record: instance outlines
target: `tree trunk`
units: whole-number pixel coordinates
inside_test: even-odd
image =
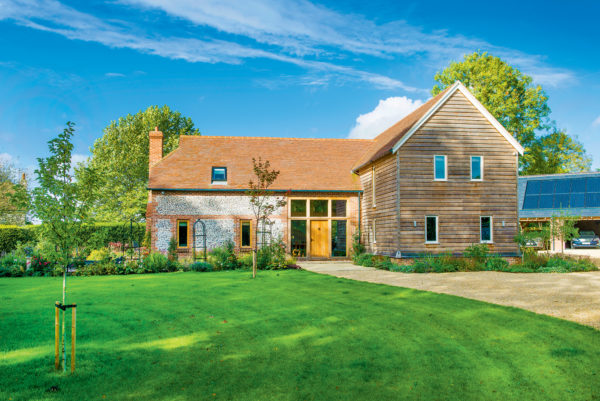
[[[62,311],[62,346],[63,372],[67,371],[66,370],[66,357],[65,346],[66,336],[65,325],[66,313],[64,309]],[[63,307],[66,303],[66,279],[68,266],[67,262],[63,275],[63,292],[62,301]]]
[[[253,276],[251,277],[255,278],[256,277],[257,265],[257,250],[255,249],[253,249],[253,265],[252,272]]]

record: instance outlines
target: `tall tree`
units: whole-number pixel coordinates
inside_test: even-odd
[[[548,174],[587,171],[591,168],[591,158],[586,153],[583,145],[565,133],[565,131],[557,130],[555,132],[540,137],[532,144],[530,152],[529,163],[527,167],[528,173],[535,174]]]
[[[260,157],[257,161],[254,157],[253,160],[253,169],[256,181],[250,180],[249,185],[249,189],[246,193],[250,198],[250,202],[255,218],[254,242],[253,247],[253,278],[256,278],[257,265],[258,237],[259,227],[267,225],[270,216],[278,209],[286,204],[286,200],[273,195],[269,188],[276,180],[280,172],[279,170],[270,169],[270,163],[267,159],[264,163]]]
[[[30,199],[26,176],[24,172],[16,168],[8,162],[0,160],[0,224],[11,224],[22,225],[26,223],[26,217],[30,207]]]
[[[163,154],[169,153],[178,147],[178,140],[180,135],[199,135],[199,131],[195,128],[191,119],[183,116],[178,112],[172,110],[167,106],[152,106],[133,115],[129,114],[110,123],[104,130],[103,136],[96,140],[91,150],[92,155],[89,161],[88,165],[94,172],[99,181],[96,192],[97,201],[95,206],[97,219],[104,221],[122,221],[132,219],[139,221],[144,218],[147,199],[149,136],[149,132],[157,127],[163,132]],[[78,178],[88,170],[77,171]]]
[[[567,166],[556,166],[550,171],[546,167],[545,172],[575,171],[590,164],[582,146],[576,140],[562,141],[565,146],[545,148],[543,147],[557,139],[553,134],[558,132],[553,121],[549,119],[550,111],[547,95],[540,85],[534,85],[532,78],[502,60],[487,53],[475,52],[465,56],[461,62],[453,62],[446,68],[436,74],[434,78],[437,83],[432,90],[432,94],[436,95],[457,80],[461,81],[504,127],[522,144],[526,151],[521,160],[520,170],[522,174],[533,174],[540,173],[540,165],[535,162],[544,158],[568,161]],[[550,133],[550,137],[542,141],[539,136]],[[568,136],[565,131],[560,131],[563,138]],[[541,150],[545,151],[544,155],[540,155]]]
[[[71,141],[74,134],[74,123],[67,122],[67,126],[62,133],[55,138],[48,142],[50,152],[50,156],[46,158],[38,158],[38,167],[35,171],[39,185],[33,191],[33,206],[35,215],[41,220],[43,236],[56,247],[55,258],[63,268],[63,280],[62,303],[66,305],[67,297],[67,284],[66,280],[68,268],[74,252],[80,241],[83,225],[91,222],[90,211],[93,198],[95,178],[92,171],[85,171],[87,167],[82,167],[83,177],[90,181],[74,180],[72,172],[72,154],[73,146]],[[65,314],[63,310],[62,329],[62,339],[63,371],[66,365],[65,344]]]

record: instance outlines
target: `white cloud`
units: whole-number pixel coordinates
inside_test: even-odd
[[[71,162],[72,160],[72,165],[76,165],[80,163],[84,163],[84,164],[88,161],[89,155],[73,153],[72,155]]]
[[[117,77],[115,78],[121,77],[125,77],[125,74],[112,72],[109,72],[104,74],[105,76],[110,78],[113,77]]]
[[[35,29],[55,33],[71,39],[96,42],[115,48],[128,48],[144,53],[191,62],[240,64],[247,59],[263,58],[296,65],[305,69],[311,74],[318,73],[330,81],[362,81],[382,89],[401,89],[414,92],[425,91],[409,86],[395,78],[342,65],[354,59],[357,54],[389,59],[418,56],[421,63],[437,69],[475,49],[485,49],[508,60],[513,60],[539,82],[557,85],[573,79],[572,72],[547,66],[542,57],[496,46],[479,39],[451,34],[446,30],[428,31],[404,21],[397,21],[381,24],[357,14],[344,14],[307,0],[208,0],[200,2],[196,0],[120,0],[121,5],[158,12],[178,22],[183,20],[188,24],[185,37],[161,36],[157,27],[101,18],[78,11],[55,0],[0,0],[0,19],[10,19],[21,25]],[[201,34],[194,34],[193,27],[202,29]],[[312,81],[322,85],[323,78]]]
[[[0,153],[0,164],[7,164],[12,163],[13,159],[12,155],[11,155],[7,153]]]
[[[592,122],[592,126],[594,127],[596,127],[600,126],[600,116],[599,116]]]
[[[373,138],[383,132],[383,131],[396,123],[411,112],[423,104],[421,100],[415,100],[402,96],[404,97],[389,97],[380,101],[373,111],[359,115],[356,119],[356,124],[351,130],[348,136],[350,138]]]

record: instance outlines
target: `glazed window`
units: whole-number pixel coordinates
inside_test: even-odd
[[[307,201],[304,199],[295,199],[291,200],[291,216],[294,217],[306,217],[307,207]]]
[[[373,166],[372,169],[372,207],[375,208],[376,206],[376,183],[375,166]]]
[[[243,248],[251,247],[252,230],[251,225],[251,221],[247,220],[244,220],[240,222],[240,246]]]
[[[226,184],[227,182],[227,168],[225,167],[212,167],[212,183],[215,184],[215,183],[220,184]]]
[[[331,220],[331,241],[332,257],[345,257],[346,253],[347,233],[346,234],[347,222],[344,220]]]
[[[313,217],[327,217],[328,215],[328,205],[329,201],[327,200],[321,200],[314,199],[310,200],[310,216]]]
[[[189,243],[188,239],[189,235],[189,222],[186,220],[178,220],[177,225],[177,235],[178,235],[177,239],[178,247],[181,248],[187,248]]]
[[[483,178],[483,156],[471,156],[471,180],[476,181],[481,181]]]
[[[438,243],[438,216],[426,216],[425,225],[425,237],[426,243]]]
[[[488,243],[492,242],[493,235],[492,232],[492,217],[490,216],[481,216],[480,219],[480,241],[483,243]]]
[[[376,219],[373,219],[372,222],[372,243],[375,244],[377,243],[376,238]]]
[[[346,217],[346,200],[332,200],[332,217]]]
[[[434,180],[440,180],[442,181],[447,179],[447,159],[445,155],[435,155],[434,158]]]

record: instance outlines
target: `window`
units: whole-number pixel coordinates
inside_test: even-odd
[[[483,156],[471,156],[471,180],[474,181],[479,181],[483,180]]]
[[[377,243],[376,238],[376,219],[373,219],[372,222],[372,235],[373,239],[372,243],[375,244]]]
[[[426,243],[438,243],[438,216],[426,216],[425,225],[425,237]]]
[[[447,178],[447,160],[445,155],[435,155],[434,158],[434,180],[446,180]]]
[[[332,257],[346,257],[346,245],[347,239],[346,232],[347,222],[344,220],[332,220],[331,225],[332,228],[331,233],[331,241]]]
[[[375,166],[372,166],[372,207],[375,208],[376,206],[376,181],[375,170]]]
[[[293,256],[302,257],[306,256],[307,232],[307,220],[291,220],[291,250]]]
[[[244,220],[240,221],[240,245],[242,248],[246,248],[251,247],[252,239],[252,234],[251,221],[247,220]]]
[[[346,217],[346,200],[332,200],[332,217]]]
[[[488,216],[481,216],[480,219],[480,241],[483,243],[491,243],[492,241],[492,217]]]
[[[189,222],[186,220],[178,220],[177,225],[177,235],[178,247],[181,248],[187,248],[188,246],[189,228]]]
[[[328,215],[328,207],[329,201],[327,200],[317,200],[314,199],[310,200],[310,216],[313,217],[327,217]]]
[[[227,182],[227,168],[225,167],[212,167],[212,183],[215,184],[226,184]]]
[[[291,200],[291,216],[294,217],[306,217],[307,207],[307,202],[305,199],[297,200],[299,199],[295,199]]]

